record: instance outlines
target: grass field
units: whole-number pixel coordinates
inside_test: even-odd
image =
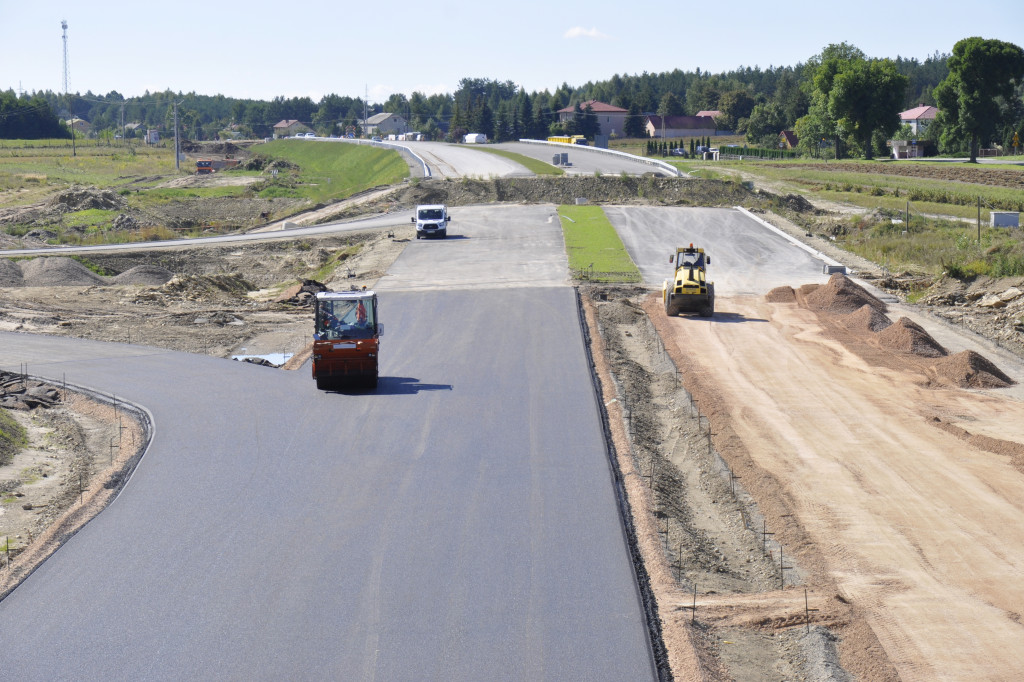
[[[641,275],[629,256],[619,236],[599,206],[589,206],[561,205],[558,210],[565,241],[570,268],[575,278],[601,282],[641,282]]]
[[[344,198],[357,192],[377,186],[397,183],[409,176],[409,167],[398,152],[375,147],[345,143],[319,142],[303,140],[277,140],[251,148],[251,152],[272,158],[285,160],[298,166],[298,172],[280,173],[276,180],[269,180],[257,189],[263,197],[285,196],[307,198],[315,202]]]
[[[167,148],[141,146],[123,147],[92,144],[78,146],[76,155],[72,155],[70,140],[65,146],[63,140],[5,141],[0,144],[0,191],[5,205],[12,206],[31,204],[63,187],[77,184],[116,189],[144,177],[148,179],[132,186],[139,187],[156,184],[175,172],[173,151]]]
[[[156,146],[113,146],[79,141],[75,155],[68,140],[15,141],[4,140],[0,145],[0,204],[8,208],[36,204],[73,185],[110,189],[123,195],[129,211],[160,214],[160,208],[174,203],[221,199],[244,200],[251,197],[305,199],[314,204],[345,198],[367,188],[396,183],[409,176],[408,166],[397,152],[364,146],[293,140],[282,140],[251,147],[253,153],[289,162],[275,177],[255,171],[234,170],[218,172],[217,177],[245,175],[261,177],[256,183],[182,187],[159,186],[173,179],[194,174],[194,161],[183,161],[179,170],[175,170],[172,149]],[[58,234],[55,243],[118,243],[142,239],[173,238],[176,233],[161,225],[136,231],[112,230],[112,222],[123,210],[89,209],[64,213],[52,221],[54,225],[6,224],[3,230],[14,236],[21,236],[34,227],[42,226]],[[229,220],[222,228],[233,229]]]

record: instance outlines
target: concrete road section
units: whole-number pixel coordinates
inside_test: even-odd
[[[0,365],[10,370],[27,361],[32,372],[102,389],[150,408],[157,426],[154,442],[120,496],[0,604],[4,668],[23,680],[118,679],[642,680],[655,678],[643,612],[624,538],[571,288],[533,288],[382,295],[383,343],[380,389],[371,394],[320,393],[305,371],[291,373],[206,357],[79,340],[0,333]]]
[[[427,162],[433,177],[527,177],[535,175],[522,165],[498,155],[481,152],[472,145],[459,145],[440,142],[401,142]]]
[[[446,239],[428,238],[412,241],[376,286],[377,291],[414,290],[445,288],[492,288],[554,286],[568,285],[568,268],[561,228],[554,207],[545,205],[512,207],[487,205],[449,208],[452,219],[448,226],[448,235]]]
[[[829,276],[822,274],[824,262],[734,209],[655,207],[607,207],[605,211],[642,275],[645,283],[660,290],[663,281],[673,273],[668,257],[675,254],[675,247],[693,245],[704,248],[711,259],[708,276],[715,284],[717,296],[751,294],[763,295],[777,286],[798,286],[805,283],[825,282]]]
[[[610,154],[584,146],[550,145],[514,142],[494,144],[496,149],[502,149],[524,155],[551,164],[555,153],[567,153],[570,166],[560,166],[567,174],[586,175],[600,174],[617,175],[624,173],[631,175],[642,175],[646,173],[659,173],[663,175],[670,175],[665,169],[646,163],[638,158],[624,155]]]

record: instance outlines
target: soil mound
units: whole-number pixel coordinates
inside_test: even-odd
[[[898,351],[912,353],[919,356],[936,358],[947,356],[948,352],[921,327],[905,317],[901,317],[897,322],[878,333],[877,338],[883,347]]]
[[[1012,380],[987,359],[971,350],[966,350],[959,353],[942,358],[931,367],[939,378],[964,388],[975,388],[982,389],[1007,387],[1014,384]]]
[[[160,287],[163,293],[179,295],[188,300],[207,300],[225,297],[245,297],[253,287],[240,275],[176,275]]]
[[[0,258],[0,287],[19,287],[24,286],[23,275],[18,263],[7,258]]]
[[[880,332],[890,327],[893,323],[885,314],[869,305],[865,304],[855,311],[845,316],[842,320],[846,327],[855,331],[861,331]]]
[[[49,210],[58,210],[67,212],[91,209],[110,210],[122,208],[124,204],[123,199],[113,191],[108,189],[87,188],[78,186],[74,186],[57,194],[48,201],[45,207]]]
[[[883,313],[887,312],[887,306],[864,289],[841,273],[834,273],[825,285],[819,286],[806,295],[807,306],[811,309],[839,314],[847,314],[855,312],[865,304]]]
[[[77,261],[66,257],[44,257],[22,262],[21,269],[24,280],[24,286],[32,287],[37,286],[85,286],[101,284],[105,284],[105,280],[100,276],[94,273]]]
[[[789,194],[778,198],[777,202],[786,208],[799,213],[820,213],[806,198],[800,195],[793,194]]]
[[[780,286],[769,291],[765,296],[765,301],[773,303],[791,303],[796,302],[796,293],[792,287],[786,286]]]
[[[112,278],[109,283],[116,285],[144,285],[157,286],[165,284],[173,278],[175,274],[159,266],[146,264],[133,267],[126,271]]]

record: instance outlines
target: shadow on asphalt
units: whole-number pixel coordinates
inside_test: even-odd
[[[447,237],[443,238],[438,237],[431,235],[427,235],[422,237],[423,240],[427,240],[431,241],[435,240],[440,241],[463,240],[471,238],[467,235],[448,233]]]
[[[381,376],[378,380],[378,385],[375,389],[363,388],[356,386],[343,386],[327,391],[331,393],[338,393],[346,395],[361,395],[370,394],[393,395],[416,394],[422,391],[453,390],[453,386],[449,384],[440,384],[420,383],[417,378],[405,377]]]

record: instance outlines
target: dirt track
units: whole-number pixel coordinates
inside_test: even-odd
[[[769,531],[793,560],[810,595],[816,621],[829,624],[839,633],[842,664],[859,679],[950,680],[1015,679],[1024,674],[1020,653],[1024,635],[1020,622],[1024,593],[1017,579],[1024,560],[1024,532],[1018,523],[1024,506],[1024,482],[1019,467],[1024,451],[1024,405],[995,393],[937,387],[915,358],[864,342],[864,334],[850,332],[793,303],[769,303],[760,298],[721,298],[718,307],[765,323],[721,324],[690,318],[664,318],[655,300],[647,307],[701,412],[709,416],[715,446],[763,514]],[[699,596],[697,616],[720,627],[772,628],[798,617],[803,595],[795,590],[738,600],[733,596]],[[876,636],[886,656],[870,653]],[[677,604],[687,606],[691,599],[680,590]],[[871,630],[857,627],[862,618]]]

